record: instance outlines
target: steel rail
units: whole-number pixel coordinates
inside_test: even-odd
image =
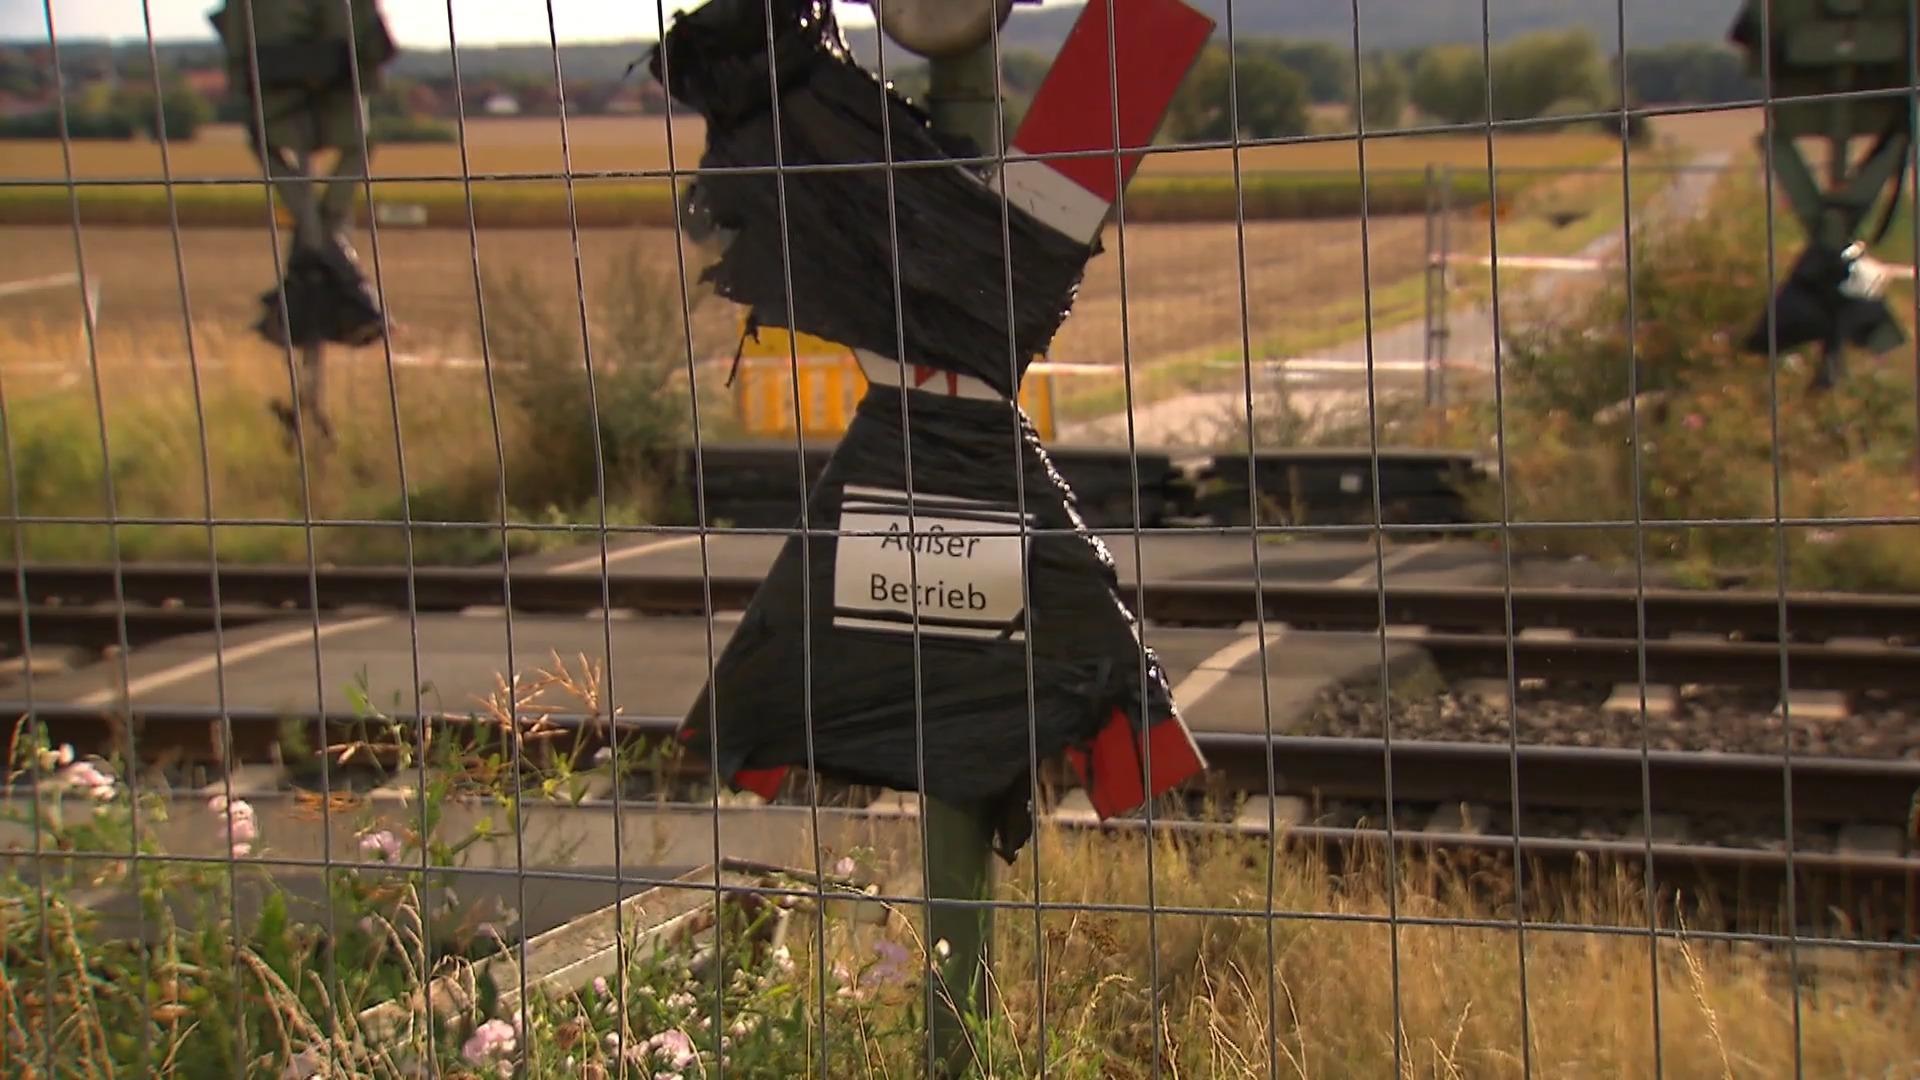
[[[1795,882],[1799,923],[1833,927],[1832,941],[1877,943],[1902,955],[1920,945],[1920,857],[1796,852],[1790,864],[1782,850],[1659,842],[1651,844],[1654,887],[1709,904],[1735,934],[1782,919],[1789,873]],[[779,859],[781,851],[806,844],[811,824],[802,807],[789,804],[715,807],[711,802],[572,800],[535,800],[520,808],[526,825],[557,849],[573,852],[576,861],[535,870],[546,880],[605,880],[616,817],[628,819],[625,831],[680,853],[712,847],[711,821],[725,825],[720,848],[760,859]],[[1317,860],[1333,875],[1377,865],[1390,850],[1402,859],[1429,861],[1464,875],[1474,888],[1499,894],[1508,887],[1503,873],[1518,853],[1533,873],[1575,880],[1602,880],[1617,868],[1637,873],[1650,847],[1640,840],[1397,830],[1391,838],[1379,828],[1285,824],[1271,833],[1282,848]],[[263,832],[287,850],[263,859],[260,865],[283,872],[321,865],[312,807],[295,787],[254,787],[242,791],[259,816]],[[1269,836],[1266,821],[1201,821],[1164,815],[1103,821],[1047,811],[1040,823],[1066,832],[1128,834],[1148,831],[1171,840],[1195,842]],[[874,836],[889,824],[910,830],[914,814],[903,807],[820,807],[820,825],[838,834]],[[209,836],[194,812],[167,814],[158,827],[175,859],[219,858],[219,836]],[[378,788],[355,797],[376,818],[391,817],[396,826],[411,823],[411,799],[402,791],[390,799]],[[497,811],[484,798],[450,803],[446,827],[455,831]],[[484,857],[464,875],[518,873],[522,868],[511,857],[489,866]],[[179,788],[167,797],[197,811],[207,791]],[[0,846],[16,839],[17,826],[0,827]],[[1554,918],[1543,910],[1527,918]],[[351,862],[350,851],[333,857]]]
[[[1217,793],[1373,800],[1384,797],[1383,758],[1380,740],[1207,731],[1205,717],[1196,717],[1194,737],[1210,763],[1208,785]],[[125,710],[36,702],[31,712],[58,740],[72,742],[82,751],[109,752],[130,717],[139,725],[140,744],[149,754],[212,762],[282,762],[282,731],[313,732],[316,718],[308,714],[228,709],[235,744],[227,751],[220,746],[221,712],[212,706],[155,706]],[[1791,761],[1796,819],[1804,821],[1906,823],[1920,794],[1920,761],[1798,756]],[[1646,755],[1655,804],[1663,811],[1767,816],[1780,800],[1783,760],[1775,755],[1652,750]],[[1529,807],[1635,811],[1641,803],[1641,751],[1525,744],[1512,756]],[[1510,750],[1508,744],[1396,740],[1392,748],[1396,801],[1411,803],[1464,801],[1503,805],[1508,797]],[[622,739],[672,737],[678,717],[553,715],[539,717],[542,726],[601,742],[613,731]],[[326,716],[328,727],[345,739],[395,725],[410,733],[423,717],[407,712],[369,716],[340,712]],[[432,713],[423,718],[430,723],[480,722],[458,714]],[[24,702],[0,701],[0,716],[27,716]],[[1271,791],[1266,775],[1269,747],[1278,772]]]
[[[402,608],[411,600],[422,612],[504,604],[510,591],[514,610],[538,613],[589,613],[603,605],[657,614],[700,613],[708,586],[716,609],[745,607],[760,584],[759,577],[609,573],[603,587],[600,573],[533,571],[508,575],[480,567],[319,567],[312,575],[321,608],[365,606]],[[1253,621],[1257,613],[1296,628],[1374,630],[1380,625],[1380,591],[1377,587],[1289,583],[1150,581],[1143,586],[1146,618],[1172,623],[1217,624]],[[1763,641],[1778,636],[1778,599],[1771,594],[1651,589],[1644,594],[1646,631],[1650,638],[1696,632]],[[1787,596],[1788,628],[1795,640],[1861,637],[1920,642],[1920,598],[1801,592]],[[1590,635],[1633,635],[1638,628],[1637,595],[1632,589],[1529,588],[1512,590],[1514,629],[1567,629]],[[1507,593],[1495,587],[1388,586],[1384,589],[1386,623],[1455,631],[1505,630]],[[19,602],[22,579],[31,603],[91,604],[114,600],[112,567],[89,564],[40,564],[0,582],[0,600]],[[309,600],[309,569],[303,566],[221,566],[216,574],[222,603],[299,607]],[[203,564],[142,564],[123,568],[124,594],[128,601],[197,607],[211,605],[213,576]]]
[[[1423,650],[1442,675],[1452,678],[1508,678],[1510,653],[1513,677],[1558,681],[1637,683],[1643,675],[1638,658],[1645,653],[1645,678],[1652,683],[1777,687],[1782,648],[1793,663],[1794,685],[1798,689],[1920,691],[1920,647],[1799,643],[1783,646],[1753,642],[1676,640],[1635,641],[1627,638],[1519,639],[1511,643],[1501,634],[1430,633],[1420,629],[1394,628],[1386,632],[1389,640],[1406,642]],[[123,625],[127,642],[133,645],[221,628],[227,630],[296,615],[304,609],[223,601],[217,613],[211,608],[77,606],[38,603],[22,613],[17,605],[0,603],[0,656],[19,653],[19,626],[29,625],[36,644],[105,647],[119,643]],[[685,614],[678,605],[699,602],[697,592],[659,593],[643,603],[648,612]],[[1238,626],[1240,619],[1217,611],[1204,625]],[[586,615],[591,609],[556,605],[555,612]]]

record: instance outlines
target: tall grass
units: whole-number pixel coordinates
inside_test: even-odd
[[[413,522],[413,554],[422,561],[467,562],[498,553],[503,468],[508,522],[598,521],[595,449],[578,315],[525,283],[492,291],[488,311],[497,402],[482,371],[432,361],[387,366],[383,349],[329,350],[328,407],[337,438],[329,445],[310,435],[303,452],[268,406],[290,396],[287,355],[235,330],[209,324],[195,326],[193,355],[200,361],[198,400],[183,338],[104,332],[97,346],[104,447],[88,350],[72,331],[30,326],[0,348],[7,458],[0,480],[0,506],[18,499],[20,541],[29,559],[60,560],[127,559],[205,559],[209,518],[219,522],[216,537],[222,561],[305,561],[310,521],[369,522],[313,528],[314,555],[324,561],[398,561],[407,553],[406,521]],[[592,314],[609,521],[649,521],[673,495],[667,448],[678,443],[689,395],[666,361],[686,355],[676,287],[635,252],[621,255]],[[551,537],[519,531],[510,542],[533,546]]]
[[[919,872],[916,849],[838,851],[830,903],[738,901],[721,911],[714,947],[628,948],[622,978],[535,988],[523,1012],[490,988],[516,986],[515,913],[458,894],[489,891],[458,875],[476,844],[514,842],[524,808],[660,764],[656,752],[629,745],[607,759],[586,752],[597,723],[563,730],[546,721],[542,693],[596,720],[607,718],[597,667],[554,662],[510,681],[470,716],[422,731],[369,708],[327,756],[425,781],[401,809],[382,812],[343,792],[323,809],[360,857],[330,867],[324,905],[291,901],[283,875],[251,861],[284,840],[245,803],[165,801],[150,776],[130,785],[110,762],[78,761],[28,724],[13,732],[1,817],[20,846],[0,867],[0,1071],[9,1076],[243,1075],[345,1078],[414,1076],[429,1054],[442,1074],[494,1080],[554,1076],[716,1076],[777,1079],[813,1073],[872,1079],[923,1075],[924,979],[938,950],[916,905],[859,891],[866,881],[910,894]],[[1558,879],[1529,875],[1524,908],[1502,867],[1384,859],[1377,848],[1348,852],[1336,867],[1310,848],[1227,834],[1098,834],[1045,826],[1001,877],[985,1014],[967,1032],[973,1076],[1133,1080],[1137,1077],[1655,1077],[1904,1076],[1920,1065],[1920,986],[1901,957],[1857,953],[1843,966],[1803,943],[1796,972],[1779,947],[1690,938],[1683,919],[1703,906],[1674,896],[1657,905],[1668,934],[1649,945],[1641,871],[1631,866]],[[135,799],[151,824],[175,813],[202,821],[238,861],[163,858],[152,829],[130,831]],[[147,939],[102,909],[102,901],[131,891],[146,916]],[[476,800],[484,809],[465,837],[447,810]],[[566,866],[565,852],[527,851],[525,865]],[[419,991],[432,982],[438,1004],[428,1013]],[[790,924],[784,935],[763,933],[771,916]]]

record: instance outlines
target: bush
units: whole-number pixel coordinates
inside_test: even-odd
[[[158,139],[152,90],[138,88],[109,93],[86,91],[74,97],[67,108],[65,136],[74,139],[129,139],[139,134]],[[213,108],[204,98],[185,84],[176,80],[163,86],[161,110],[168,142],[183,142],[195,138],[201,125],[213,119]],[[0,119],[0,139],[56,139],[62,137],[61,117],[57,108],[17,117]]]
[[[1764,206],[1747,182],[1720,195],[1700,219],[1635,239],[1633,292],[1613,281],[1567,311],[1510,337],[1505,355],[1508,488],[1516,521],[1633,521],[1637,507],[1648,528],[1540,531],[1546,549],[1631,559],[1644,539],[1648,557],[1683,564],[1695,579],[1738,577],[1767,582],[1777,579],[1776,537],[1764,524],[1775,516],[1824,518],[1915,514],[1920,508],[1910,467],[1915,444],[1912,374],[1904,365],[1865,367],[1833,393],[1804,390],[1809,356],[1782,361],[1777,394],[1766,360],[1737,351],[1735,344],[1761,314],[1768,287]],[[1786,529],[1787,574],[1793,587],[1920,590],[1920,565],[1903,553],[1911,544],[1894,529],[1864,530],[1840,527]],[[1662,519],[1729,520],[1755,524],[1662,528]],[[1638,390],[1637,418],[1627,408],[1631,374]],[[1626,338],[1630,303],[1636,337]],[[1781,505],[1774,498],[1776,461]]]
[[[1210,45],[1202,54],[1170,106],[1165,126],[1170,137],[1181,142],[1224,141],[1235,137],[1272,138],[1303,134],[1308,130],[1306,80],[1264,50],[1244,45],[1235,51],[1231,64],[1225,48]]]
[[[558,303],[518,270],[487,286],[487,339],[501,390],[528,427],[522,453],[508,455],[508,499],[519,507],[553,509],[594,521],[603,481],[608,515],[654,515],[672,494],[681,445],[689,434],[690,403],[686,383],[686,339],[677,276],[643,259],[636,246],[613,259],[601,300],[589,310],[592,381],[580,336],[580,313],[573,300]]]

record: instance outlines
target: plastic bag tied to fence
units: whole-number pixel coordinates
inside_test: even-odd
[[[1143,783],[1162,790],[1198,769],[1198,755],[1175,713],[1162,667],[1137,637],[1134,619],[1121,601],[1111,555],[1082,525],[1071,498],[1027,418],[1011,405],[875,387],[862,401],[844,440],[808,499],[807,523],[815,535],[790,537],[717,663],[712,681],[690,711],[680,738],[695,750],[714,751],[720,775],[771,796],[785,767],[812,763],[819,772],[849,782],[915,791],[957,803],[992,802],[1002,806],[999,848],[1008,856],[1024,842],[1030,765],[1068,752],[1102,813],[1119,814],[1144,801]]]
[[[885,163],[925,163],[980,154],[970,142],[935,135],[925,115],[852,60],[825,0],[722,0],[716,0],[678,19],[650,60],[651,69],[675,97],[708,119],[702,170],[748,167],[767,171],[702,173],[686,197],[694,226],[718,234],[724,248],[704,276],[722,296],[747,306],[752,324],[787,327],[882,356],[971,376],[1009,397],[1028,361],[1045,351],[1066,315],[1092,250],[1001,200],[975,167],[911,165],[890,170]],[[860,168],[774,173],[775,166],[865,165]],[[1009,336],[1006,268],[1011,255],[1013,293],[1011,340]],[[897,266],[900,322],[894,319]],[[1007,363],[1010,339],[1018,365]],[[767,17],[774,17],[770,53]]]
[[[994,804],[998,849],[1009,859],[1030,834],[1031,765],[1066,756],[1102,817],[1124,813],[1205,767],[1172,702],[1165,675],[1120,597],[1110,554],[1078,517],[1072,495],[1012,398],[1017,383],[1007,357],[1001,221],[1013,227],[1014,333],[1021,358],[1042,349],[1066,314],[1098,226],[1077,239],[1007,204],[969,169],[907,168],[894,173],[895,223],[889,228],[887,175],[875,170],[788,174],[785,206],[773,174],[703,174],[691,201],[726,232],[724,252],[708,277],[762,320],[839,340],[870,352],[878,377],[903,347],[908,362],[977,379],[1002,397],[873,385],[807,501],[808,536],[789,538],[680,732],[687,745],[713,752],[721,776],[772,798],[790,766],[804,765],[846,781],[919,791],[951,803]],[[823,5],[777,2],[770,77],[763,5],[753,0],[718,0],[677,23],[652,66],[710,120],[704,166],[841,163],[884,159],[880,109],[888,109],[895,160],[936,160],[943,150],[918,113],[850,61]],[[791,253],[795,317],[787,321],[782,259]],[[904,325],[892,321],[896,236]],[[769,78],[780,91],[778,155]]]

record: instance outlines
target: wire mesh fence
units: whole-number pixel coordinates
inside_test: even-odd
[[[1701,14],[1717,43],[1731,20],[1749,73],[1730,90],[1641,100],[1671,15],[1639,2],[1561,13],[1528,39],[1501,4],[1318,7],[1127,0],[1016,12],[754,0],[651,14],[663,37],[605,57],[587,5],[233,0],[197,45],[162,0],[106,9],[46,1],[1,50],[0,405],[9,552],[1,695],[12,722],[0,903],[0,1072],[25,1076],[787,1076],[1904,1075],[1920,1068],[1913,966],[1920,933],[1920,613],[1912,551],[1920,516],[1910,196],[1917,10],[1905,0],[1767,4]],[[214,123],[190,104],[224,85]]]

